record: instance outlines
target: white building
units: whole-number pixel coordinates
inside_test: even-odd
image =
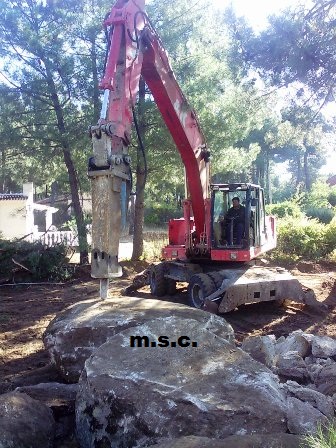
[[[23,192],[14,194],[0,194],[0,234],[2,238],[11,239],[26,237],[27,240],[35,240],[34,235],[38,232],[34,222],[34,211],[38,210],[44,212],[45,216],[45,227],[47,231],[52,225],[52,215],[58,211],[56,208],[44,205],[34,203],[33,198],[33,183],[25,183],[23,186]]]

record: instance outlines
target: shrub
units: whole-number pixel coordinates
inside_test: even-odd
[[[325,240],[328,251],[328,253],[330,253],[335,250],[336,250],[336,217],[334,217],[330,223],[326,227],[325,236]]]
[[[276,251],[273,253],[272,257],[279,260],[283,257],[288,257],[288,261],[296,261],[303,258],[309,260],[316,260],[325,256],[332,250],[326,240],[326,233],[327,227],[316,220],[306,218],[298,219],[291,217],[279,221],[278,226],[278,242]]]
[[[164,204],[157,204],[159,205],[154,205],[150,208],[145,209],[145,215],[144,220],[146,225],[162,226],[170,220],[168,219],[179,218],[183,215],[183,211],[174,205]]]
[[[303,199],[303,206],[307,209],[316,207],[317,208],[324,208],[328,207],[329,203],[327,198],[330,193],[330,186],[324,181],[319,180],[314,182],[309,192],[306,192]]]
[[[333,251],[328,254],[327,259],[329,261],[333,263],[336,263],[336,249],[333,250]]]
[[[20,281],[28,277],[30,281],[49,280],[64,280],[69,278],[72,274],[71,270],[67,264],[67,248],[61,244],[54,247],[47,247],[39,242],[30,243],[25,241],[16,241],[0,240],[0,270],[2,278],[16,279],[14,281]]]
[[[332,208],[328,208],[322,207],[324,208],[311,207],[313,208],[308,208],[306,211],[306,215],[311,218],[315,218],[322,223],[326,224],[330,223],[334,216],[335,216],[335,212]]]
[[[332,207],[336,207],[336,187],[333,187],[328,195],[327,199],[328,201]]]
[[[277,216],[279,218],[284,218],[288,216],[299,218],[303,217],[303,213],[300,208],[300,207],[295,200],[290,201],[288,200],[280,203],[266,205],[266,213],[268,214]]]

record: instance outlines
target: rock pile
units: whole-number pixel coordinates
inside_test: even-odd
[[[251,337],[243,342],[241,348],[248,353],[255,359],[271,369],[274,373],[278,375],[282,383],[282,387],[287,397],[287,410],[288,428],[291,433],[302,434],[316,431],[316,421],[323,422],[334,416],[336,406],[336,341],[329,337],[316,336],[299,330],[292,332],[289,336],[276,339],[274,335]]]

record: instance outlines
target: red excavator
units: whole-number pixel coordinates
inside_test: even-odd
[[[275,218],[266,216],[264,193],[260,186],[246,183],[210,184],[210,153],[195,112],[188,103],[175,77],[161,40],[144,11],[145,0],[118,0],[104,22],[108,39],[108,45],[104,75],[100,85],[104,92],[101,116],[97,125],[90,128],[94,154],[89,163],[89,176],[92,182],[92,277],[100,279],[100,297],[106,298],[110,278],[120,276],[122,272],[118,262],[118,252],[123,204],[128,197],[131,174],[128,151],[135,104],[138,92],[140,75],[145,80],[179,151],[185,170],[186,198],[183,203],[184,217],[169,221],[169,243],[162,251],[162,262],[152,267],[149,273],[149,282],[152,294],[158,296],[175,293],[177,281],[188,282],[188,293],[191,305],[200,308],[215,301],[219,312],[225,312],[245,303],[274,300],[287,297],[302,301],[305,296],[300,284],[281,268],[268,269],[250,265],[251,260],[276,246]],[[239,208],[239,213],[231,212]]]

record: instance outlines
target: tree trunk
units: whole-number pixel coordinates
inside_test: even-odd
[[[80,263],[83,264],[88,262],[88,254],[87,233],[82,209],[79,196],[78,180],[75,168],[70,151],[70,145],[66,135],[66,129],[62,107],[58,96],[56,86],[53,79],[49,61],[44,61],[46,67],[47,81],[50,91],[51,98],[55,112],[57,121],[57,126],[60,136],[60,140],[62,148],[64,162],[66,166],[69,178],[71,196],[73,209],[74,211],[77,228],[79,245],[80,259]]]
[[[98,85],[99,84],[98,79],[97,56],[96,43],[95,38],[95,34],[93,37],[92,35],[91,46],[91,52],[90,50],[92,66],[93,86],[93,111],[94,109],[93,115],[94,123],[97,123],[100,116],[100,100],[99,102],[100,91]]]
[[[146,177],[144,160],[140,144],[138,144],[137,152],[136,187],[135,209],[134,220],[133,249],[132,260],[138,260],[143,253],[143,236],[144,214],[144,198]],[[145,82],[141,76],[139,84],[138,123],[139,132],[143,142],[145,132],[145,118],[144,114],[145,96]]]
[[[252,164],[251,169],[251,175],[252,183],[257,184],[258,184],[258,170],[256,161],[255,160]]]
[[[297,189],[299,186],[302,185],[302,167],[301,158],[301,154],[299,151],[296,158],[297,167],[296,184]],[[301,191],[301,188],[300,189]]]
[[[88,254],[87,233],[82,208],[80,201],[77,176],[73,161],[70,152],[67,148],[63,148],[63,156],[65,164],[67,168],[69,178],[70,188],[72,200],[72,204],[75,216],[76,223],[78,235],[80,258],[80,263],[83,264],[88,263]]]
[[[306,191],[310,191],[311,189],[311,181],[309,169],[309,161],[308,163],[309,149],[307,148],[305,148],[304,157],[304,169],[305,183],[305,187]]]
[[[265,154],[263,148],[261,152],[257,157],[256,160],[256,176],[257,182],[255,182],[263,188],[265,188]]]

